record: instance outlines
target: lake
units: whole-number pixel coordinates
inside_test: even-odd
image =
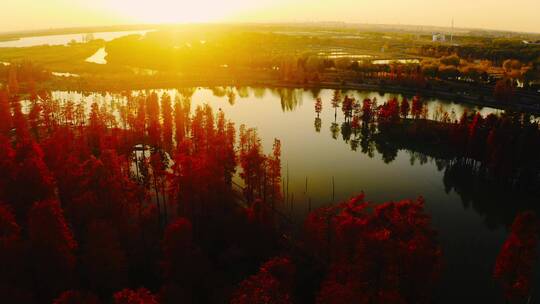
[[[249,127],[256,127],[266,152],[270,152],[274,137],[282,141],[282,175],[284,180],[288,179],[289,201],[282,209],[300,225],[310,209],[343,200],[364,191],[368,200],[375,202],[416,198],[421,195],[426,199],[426,211],[431,215],[434,228],[439,232],[439,237],[443,250],[445,266],[440,289],[437,293],[437,302],[446,303],[476,302],[481,303],[504,303],[500,289],[491,278],[496,257],[508,233],[507,225],[511,223],[516,213],[526,205],[531,206],[538,203],[538,199],[525,193],[512,193],[504,189],[481,190],[473,187],[463,187],[463,183],[467,181],[445,173],[447,167],[444,162],[418,151],[399,149],[394,159],[384,159],[379,147],[372,147],[365,154],[359,146],[355,151],[351,140],[345,141],[339,130],[332,132],[332,122],[339,127],[345,118],[339,108],[336,116],[331,104],[333,90],[274,89],[262,88],[218,88],[212,89],[198,88],[193,91],[192,109],[207,102],[216,112],[219,108],[238,126],[243,123]],[[435,99],[426,100],[430,115],[439,107],[449,112],[453,111],[458,118],[465,111],[478,111],[484,115],[502,112],[491,108],[482,108]],[[107,94],[92,94],[84,96],[78,93],[54,92],[53,99],[69,99],[87,102],[110,103],[123,97]],[[343,93],[361,100],[365,98],[377,98],[379,104],[395,96],[401,100],[402,95],[349,91]],[[319,126],[314,109],[315,99],[318,95],[324,103]],[[174,90],[167,90],[173,98],[178,92]],[[332,178],[335,182],[335,196],[333,200]],[[537,282],[539,271],[538,266],[536,270]]]
[[[66,45],[73,41],[80,43],[83,42],[85,37],[88,33],[79,33],[77,34],[51,35],[44,36],[24,37],[17,40],[12,40],[8,41],[0,42],[0,47],[27,47],[43,45]],[[141,30],[139,31],[124,31],[106,32],[102,32],[92,33],[93,39],[102,39],[106,41],[110,41],[124,36],[133,35],[144,35],[152,30]]]

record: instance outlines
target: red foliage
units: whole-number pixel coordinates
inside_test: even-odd
[[[384,203],[376,206],[364,201],[364,194],[333,207],[322,208],[311,213],[306,221],[307,243],[321,256],[327,256],[331,266],[318,299],[318,303],[340,303],[336,297],[340,295],[353,299],[357,302],[385,303],[390,298],[402,301],[419,303],[429,301],[429,296],[438,277],[441,264],[441,251],[435,239],[436,233],[430,228],[429,218],[423,211],[423,200]]]
[[[181,213],[187,216],[194,216],[195,209],[204,214],[218,211],[213,208],[225,197],[229,195],[233,175],[236,170],[236,154],[234,148],[234,128],[232,124],[226,122],[221,111],[217,117],[218,125],[214,124],[214,116],[210,107],[204,107],[198,107],[191,123],[191,139],[186,139],[179,144],[172,168],[172,172],[169,176],[169,192],[173,200],[177,203]],[[211,203],[203,205],[195,205],[202,202]]]
[[[537,258],[536,248],[538,247],[540,223],[533,212],[524,212],[517,215],[511,227],[510,234],[504,244],[497,258],[494,271],[494,277],[502,286],[507,300],[525,299],[531,292],[534,264]]]
[[[124,286],[127,281],[127,261],[126,254],[120,244],[114,226],[107,222],[103,221],[95,221],[89,225],[86,240],[81,258],[81,265],[84,272],[84,277],[87,279],[92,290],[106,294]]]
[[[22,279],[26,276],[24,264],[24,256],[21,256],[22,251],[21,228],[17,223],[13,214],[8,206],[0,202],[0,267],[1,271],[0,280],[0,294],[5,301],[9,303],[8,299],[14,302],[22,296],[26,293],[17,290],[21,287],[25,287]]]
[[[63,292],[58,298],[54,300],[53,304],[97,304],[101,303],[97,297],[93,294],[89,292],[83,292],[75,290],[69,290]]]
[[[341,95],[339,90],[334,90],[333,99],[332,97],[331,103],[332,107],[336,109],[336,112],[339,105],[341,102]]]
[[[399,118],[400,112],[398,100],[395,98],[393,98],[379,107],[378,116],[378,121],[382,123],[395,123]]]
[[[164,93],[161,98],[161,114],[163,122],[163,146],[167,151],[171,151],[172,147],[173,127],[173,117],[172,119],[173,109],[171,103],[171,97],[166,93]]]
[[[43,297],[48,298],[57,295],[59,291],[70,285],[72,273],[76,263],[75,251],[77,244],[65,220],[62,210],[58,201],[54,200],[49,200],[35,203],[29,213],[28,230],[33,260],[32,259],[36,279],[40,282],[39,291]]]
[[[345,117],[346,121],[350,119],[352,116],[353,111],[355,104],[355,99],[350,97],[346,95],[342,103],[342,111]]]
[[[322,110],[322,101],[320,97],[319,96],[316,100],[315,105],[315,111],[317,114],[317,116],[319,116]]]
[[[165,278],[170,282],[184,285],[196,284],[198,280],[204,276],[207,265],[206,261],[200,252],[198,248],[193,245],[192,240],[192,226],[189,220],[182,218],[178,218],[167,227],[165,231],[162,245],[163,257],[161,265]]]
[[[404,97],[401,103],[400,108],[400,115],[404,118],[405,118],[409,115],[410,109],[410,107],[408,99],[405,97]]]
[[[281,189],[280,185],[281,177],[281,141],[274,139],[273,151],[271,155],[265,156],[262,152],[262,146],[256,130],[254,129],[246,129],[243,124],[240,128],[240,141],[239,154],[240,165],[242,169],[240,175],[243,179],[246,185],[244,189],[244,195],[249,202],[254,202],[258,199],[264,203],[271,202],[272,204],[281,198]]]
[[[8,248],[12,247],[14,243],[18,241],[20,237],[20,230],[21,230],[8,206],[0,202],[0,254]]]
[[[292,303],[291,294],[293,290],[293,284],[296,271],[295,267],[291,262],[289,258],[283,258],[277,257],[268,261],[261,266],[258,273],[243,281],[235,292],[230,303],[235,304],[251,304],[266,303],[285,304]]]
[[[105,127],[102,115],[99,108],[98,104],[94,102],[91,106],[91,111],[89,117],[88,139],[89,147],[94,155],[99,155],[104,145],[104,140],[103,136],[105,131]]]
[[[375,113],[374,114],[373,108],[375,104],[371,99],[367,98],[363,100],[362,107],[362,120],[365,122],[369,122],[372,120]]]
[[[157,93],[153,92],[147,97],[146,102],[146,108],[148,131],[148,135],[150,144],[155,147],[160,145],[161,141],[161,127],[159,117],[159,103]]]
[[[113,294],[114,304],[157,304],[159,303],[157,299],[151,292],[144,288],[140,288],[136,290],[124,289]]]
[[[3,90],[0,90],[0,136],[9,136],[9,132],[11,131],[12,127],[12,117],[9,102],[8,94],[5,89],[1,89]]]
[[[12,178],[6,182],[7,201],[13,206],[19,218],[25,218],[27,211],[33,202],[50,198],[54,195],[54,179],[43,160],[43,153],[39,145],[32,140],[26,140],[19,143],[17,146],[15,157],[12,161],[11,166],[11,170]]]
[[[419,96],[415,96],[413,99],[411,113],[415,119],[417,119],[421,118],[424,111],[424,105]]]

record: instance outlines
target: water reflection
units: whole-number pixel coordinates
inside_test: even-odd
[[[356,116],[344,114],[343,121],[337,121],[337,106],[332,102],[334,110],[333,120],[330,120],[329,136],[334,140],[340,139],[354,152],[359,151],[370,158],[379,155],[383,163],[390,164],[396,160],[400,151],[404,151],[410,155],[410,165],[414,167],[417,163],[421,166],[433,162],[437,171],[442,172],[442,180],[446,194],[453,192],[459,195],[464,209],[472,209],[484,218],[484,223],[488,229],[493,230],[510,225],[517,213],[526,210],[540,210],[537,199],[540,194],[540,174],[537,162],[521,158],[511,160],[517,156],[506,154],[500,147],[497,155],[506,159],[477,161],[460,153],[457,149],[446,144],[437,146],[429,139],[421,138],[425,132],[420,131],[416,134],[398,129],[418,130],[433,128],[440,128],[445,125],[449,128],[458,128],[456,116],[454,107],[449,115],[440,104],[436,107],[426,105],[421,111],[426,118],[431,118],[435,120],[415,119],[408,118],[399,124],[386,125],[371,120],[359,122]],[[316,103],[315,108],[315,131],[320,132],[322,123]],[[527,116],[519,116],[513,120],[535,121]],[[461,136],[470,136],[472,122]],[[474,143],[469,140],[468,149],[475,149]],[[512,166],[506,167],[498,164],[513,162]],[[539,126],[533,123],[530,127],[534,130]],[[429,108],[436,108],[435,113],[430,113]],[[498,110],[490,114],[501,114]],[[494,169],[493,165],[491,161],[499,167]],[[468,151],[465,155],[475,155]],[[531,136],[529,131],[522,132]],[[445,143],[443,138],[437,139]],[[381,111],[381,106],[375,107]],[[524,123],[524,129],[529,124]],[[507,170],[517,171],[517,174]],[[497,137],[496,133],[490,136]],[[488,137],[487,141],[494,140]],[[513,166],[522,166],[518,169]],[[535,151],[532,146],[528,148]]]

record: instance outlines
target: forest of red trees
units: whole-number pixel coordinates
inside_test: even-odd
[[[173,99],[169,95],[150,92],[135,95],[125,92],[126,102],[85,105],[81,102],[53,100],[47,92],[32,92],[24,101],[15,79],[0,91],[0,267],[0,297],[3,303],[113,303],[117,304],[190,303],[430,303],[443,265],[443,254],[421,199],[377,204],[366,201],[363,194],[342,203],[312,211],[306,219],[301,240],[294,239],[279,229],[276,208],[282,201],[281,176],[281,142],[275,139],[271,153],[265,154],[256,130],[242,125],[238,128],[220,112],[207,105],[191,109],[189,94]],[[379,107],[372,100],[364,100],[362,106],[350,97],[336,94],[331,106],[342,107],[346,124],[360,130],[376,121],[380,130],[387,133],[391,125],[402,122],[405,131],[424,140],[451,143],[457,156],[480,162],[494,171],[512,175],[516,169],[524,179],[540,142],[538,130],[524,120],[514,121],[504,117],[464,116],[459,122],[448,121],[430,133],[408,121],[410,117],[425,120],[427,111],[419,98],[414,98],[410,108],[407,101],[391,100]],[[530,271],[538,236],[534,216],[526,214],[518,218],[495,266],[494,277],[501,282],[509,298],[526,295],[529,289]],[[508,141],[520,143],[524,148],[513,153],[507,150]],[[511,249],[517,246],[525,253],[516,258]],[[316,102],[316,112],[320,113],[323,102]]]

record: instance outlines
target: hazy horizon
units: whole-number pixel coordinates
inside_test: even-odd
[[[244,0],[221,1],[203,0],[192,2],[167,0],[143,1],[131,1],[123,0],[115,1],[97,0],[90,2],[79,0],[53,0],[48,2],[33,0],[8,0],[3,9],[5,16],[0,22],[0,32],[7,32],[77,27],[127,25],[132,24],[225,23],[271,23],[342,22],[355,24],[451,27],[452,19],[456,28],[463,28],[538,33],[540,32],[540,20],[535,12],[540,11],[540,1],[526,0],[516,0],[511,3],[495,4],[486,0],[479,0],[474,2],[461,0],[438,0],[434,1],[412,0],[397,3],[387,0],[372,1],[368,0],[359,1],[343,0],[328,1],[324,0],[275,1],[262,0],[255,3]]]

